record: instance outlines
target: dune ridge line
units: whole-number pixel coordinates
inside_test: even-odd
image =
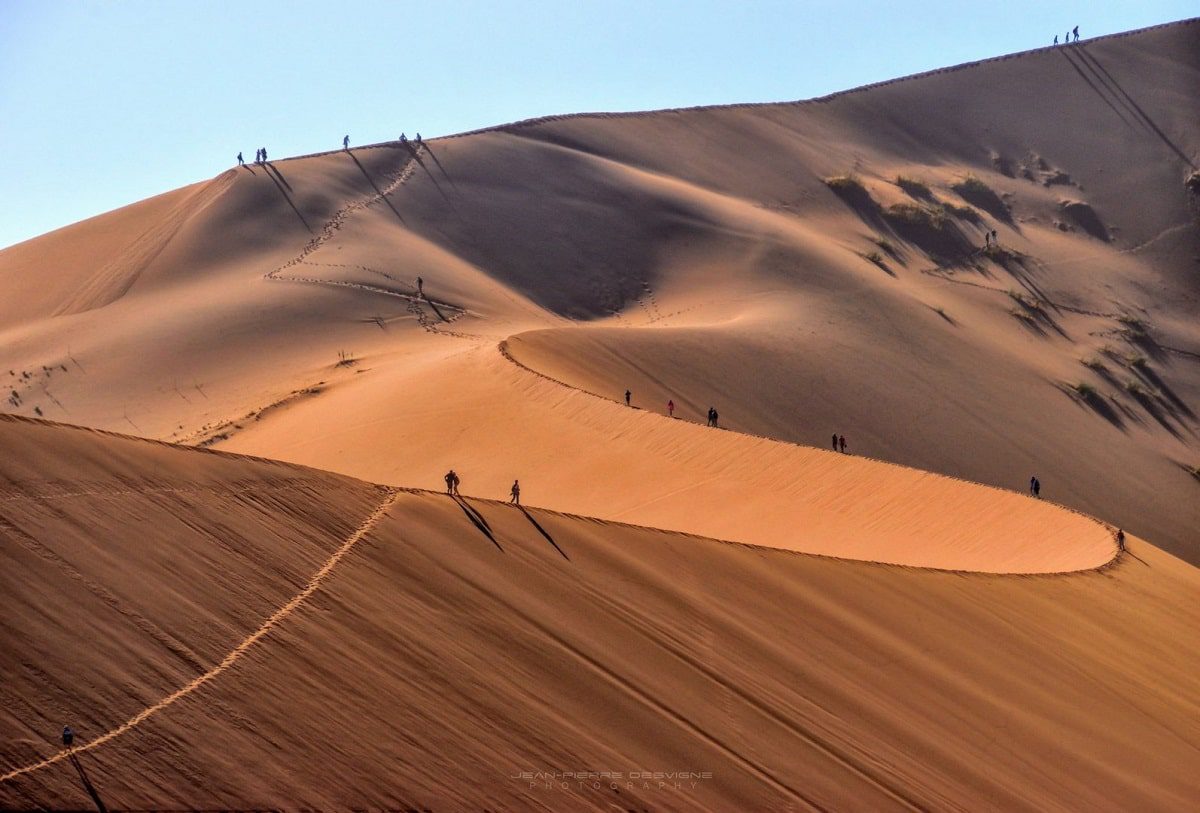
[[[0,783],[9,781],[23,775],[51,766],[77,753],[95,749],[117,738],[214,679],[230,668],[275,627],[281,623],[319,589],[322,583],[359,541],[369,534],[395,503],[400,491],[385,488],[386,497],[314,574],[300,592],[274,612],[263,624],[229,652],[220,662],[187,684],[136,714],[121,725],[82,745],[58,752],[38,762],[14,769],[0,776]]]

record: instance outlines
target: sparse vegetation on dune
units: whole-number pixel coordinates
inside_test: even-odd
[[[895,180],[895,185],[912,197],[918,199],[932,200],[933,196],[929,187],[924,183],[918,180],[908,177],[902,175],[898,175]]]
[[[876,208],[877,205],[864,185],[854,173],[847,173],[823,179],[826,186],[848,204],[859,210]]]
[[[938,205],[945,214],[973,223],[978,223],[982,222],[982,218],[977,210],[969,206],[962,206],[946,202],[943,202]]]
[[[1072,390],[1080,397],[1086,400],[1089,400],[1098,396],[1098,392],[1094,386],[1086,382],[1078,382],[1072,386]]]
[[[987,212],[997,219],[1007,223],[1012,223],[1009,207],[993,189],[976,176],[970,175],[951,186],[952,190],[969,203]]]
[[[1042,312],[1042,305],[1039,301],[1023,292],[1010,288],[1007,292],[1008,296],[1029,312]]]
[[[1089,357],[1080,360],[1081,364],[1088,368],[1098,372],[1102,372],[1108,369],[1099,357]]]
[[[897,257],[897,250],[895,245],[888,239],[881,237],[872,238],[873,243],[886,253],[894,257]]]
[[[1122,325],[1127,333],[1132,335],[1141,336],[1147,334],[1147,325],[1145,321],[1139,317],[1129,314],[1123,314],[1117,317],[1117,321]]]

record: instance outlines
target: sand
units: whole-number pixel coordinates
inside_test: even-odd
[[[80,764],[112,807],[391,807],[543,809],[1184,809],[1197,804],[1196,564],[1200,562],[1198,231],[1199,201],[1186,185],[1199,160],[1200,23],[1194,20],[1058,49],[1043,49],[800,103],[549,118],[410,145],[390,143],[247,166],[0,251],[0,379],[8,382],[0,439],[0,537],[4,542],[0,807],[86,806],[77,769],[53,745],[65,721],[80,731]],[[538,771],[700,771],[694,787],[560,787]],[[450,467],[462,476],[463,504],[437,493]],[[518,477],[529,513],[501,504]],[[1116,528],[1129,534],[1130,553],[1116,557]]]

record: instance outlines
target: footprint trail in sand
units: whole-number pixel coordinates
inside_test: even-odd
[[[386,498],[355,530],[313,575],[302,590],[265,620],[263,624],[228,653],[219,663],[184,686],[152,705],[144,709],[119,726],[90,741],[71,750],[62,750],[43,760],[10,771],[0,776],[0,782],[5,782],[50,766],[69,758],[73,754],[98,748],[135,728],[151,717],[215,679],[230,668],[277,626],[307,601],[340,562],[364,537],[368,535],[393,506],[399,494],[398,490],[388,489]]]

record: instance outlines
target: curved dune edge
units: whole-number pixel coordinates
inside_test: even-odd
[[[840,559],[944,571],[1018,575],[1063,574],[1100,569],[1116,561],[1115,528],[1072,508],[979,483],[870,458],[841,454],[741,432],[719,431],[663,415],[637,410],[635,420],[653,423],[657,432],[670,425],[683,445],[694,451],[702,441],[717,480],[706,481],[697,468],[696,486],[686,489],[688,504],[674,510],[674,523],[654,522],[671,511],[638,510],[631,516],[602,518],[754,546]],[[597,399],[629,419],[626,408],[608,398],[553,378],[515,355],[513,348],[525,334],[516,334],[498,344],[498,352],[515,367],[565,389]],[[736,514],[727,522],[726,512],[696,514],[695,505],[724,500]],[[722,469],[735,472],[736,488],[719,480]]]

